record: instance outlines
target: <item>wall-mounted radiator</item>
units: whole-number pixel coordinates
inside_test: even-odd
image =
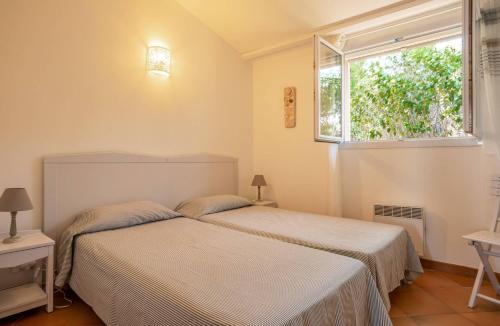
[[[424,211],[422,207],[414,207],[402,206],[386,205],[374,204],[374,221],[377,222],[402,226],[406,229],[410,236],[417,252],[420,256],[424,256],[425,238],[425,222]]]

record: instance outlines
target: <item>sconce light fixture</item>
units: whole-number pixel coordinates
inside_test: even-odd
[[[147,71],[150,73],[168,77],[170,74],[170,66],[171,58],[169,50],[167,48],[159,46],[149,46],[147,53]]]

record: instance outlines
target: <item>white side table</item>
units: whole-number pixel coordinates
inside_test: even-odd
[[[54,246],[55,242],[38,230],[20,231],[21,238],[18,242],[6,244],[1,242],[5,238],[9,236],[8,234],[0,234],[0,263],[0,268],[9,268],[35,261],[39,259],[46,258],[45,291],[35,282],[30,283],[0,291],[0,318],[41,306],[46,305],[46,312],[53,312],[53,290],[54,258]]]
[[[278,206],[276,201],[268,200],[260,200],[262,201],[253,200],[252,202],[254,206],[262,206],[273,207],[277,208]]]

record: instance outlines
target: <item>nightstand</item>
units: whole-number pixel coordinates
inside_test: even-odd
[[[41,306],[46,305],[46,312],[53,312],[53,284],[54,246],[55,242],[38,230],[18,232],[22,239],[13,243],[0,243],[0,268],[10,268],[38,260],[39,259],[46,258],[45,291],[35,282],[30,283],[0,291],[0,318]],[[8,234],[0,234],[0,240],[8,236]]]
[[[260,200],[262,201],[253,200],[252,202],[254,206],[262,206],[273,207],[277,208],[278,206],[276,202],[277,201],[267,200]]]

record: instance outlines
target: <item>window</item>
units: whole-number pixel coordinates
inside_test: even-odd
[[[393,140],[408,138],[458,137],[465,135],[463,130],[462,89],[462,37],[441,40],[431,44],[421,45],[389,53],[385,53],[360,59],[350,60],[348,65],[350,80],[349,94],[350,98],[350,118],[351,128],[350,139],[354,141]]]
[[[317,104],[316,117],[316,130],[317,140],[335,140],[339,141],[342,140],[343,120],[342,118],[343,114],[343,57],[339,50],[322,39],[316,35],[316,63],[315,67],[316,73]]]
[[[449,28],[431,32],[424,32],[412,37],[367,47],[361,50],[351,51],[346,54],[319,36],[315,36],[315,55],[316,89],[315,93],[316,133],[315,140],[332,142],[349,141],[363,142],[387,140],[423,139],[465,137],[470,133],[471,108],[466,101],[469,78],[464,76],[469,70],[464,68],[464,50],[463,34],[461,26],[454,26]]]

